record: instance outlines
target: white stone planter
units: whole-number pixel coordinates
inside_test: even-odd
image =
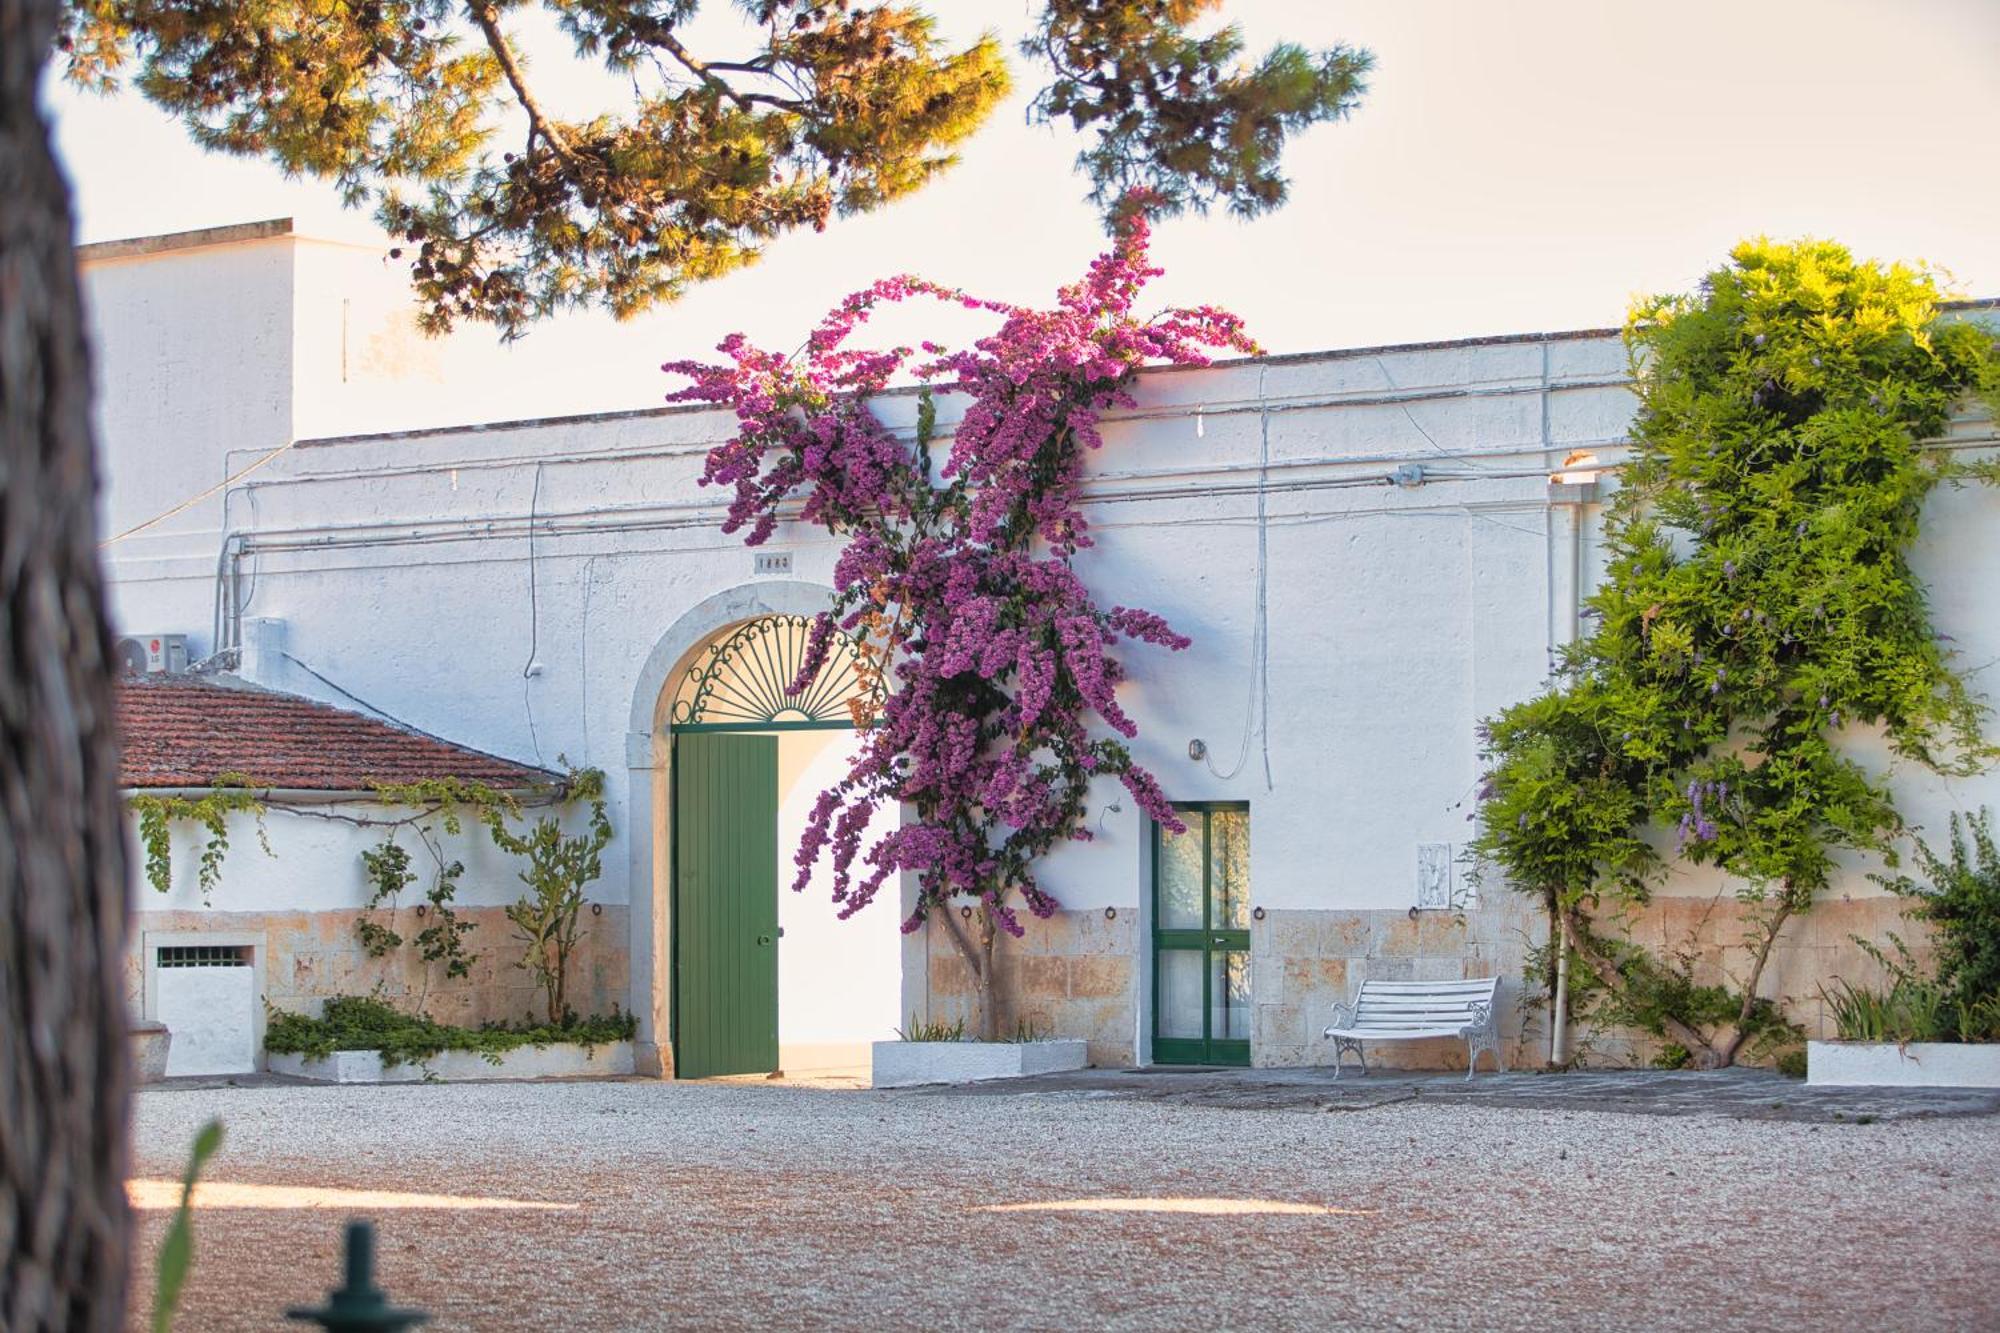
[[[2000,1043],[1877,1043],[1838,1041],[1809,1041],[1807,1084],[1830,1086],[1880,1086],[2000,1088]]]
[[[886,1088],[1002,1079],[1085,1068],[1088,1062],[1086,1041],[1079,1039],[1056,1039],[1016,1043],[959,1041],[955,1042],[881,1041],[872,1045],[872,1083],[875,1088]]]
[[[131,1023],[129,1031],[134,1064],[135,1081],[139,1084],[157,1083],[166,1077],[172,1034],[164,1023],[152,1020],[136,1020]]]
[[[634,1072],[634,1050],[630,1040],[586,1046],[560,1042],[543,1047],[523,1046],[504,1053],[496,1065],[476,1052],[448,1051],[420,1062],[385,1067],[379,1051],[365,1050],[336,1051],[327,1059],[309,1059],[299,1054],[267,1054],[268,1072],[345,1085],[432,1081],[517,1080],[628,1075]]]

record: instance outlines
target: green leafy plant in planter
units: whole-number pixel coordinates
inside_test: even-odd
[[[913,1012],[907,1027],[896,1029],[898,1039],[907,1042],[959,1042],[966,1039],[966,1023],[962,1017],[948,1022],[941,1020],[925,1023]]]
[[[1993,758],[1981,730],[1986,710],[1954,668],[1908,560],[1924,499],[1938,483],[1995,480],[1992,463],[1966,464],[1941,446],[1954,406],[2000,385],[2000,364],[1989,332],[1938,310],[1934,279],[1904,266],[1861,262],[1830,242],[1740,244],[1694,295],[1642,299],[1625,328],[1639,402],[1621,485],[1605,516],[1606,576],[1584,612],[1595,624],[1564,656],[1548,690],[1491,718],[1481,731],[1487,770],[1474,852],[1563,922],[1577,970],[1591,974],[1621,1011],[1706,1066],[1730,1064],[1785,1022],[1758,988],[1781,931],[1826,889],[1843,848],[1894,858],[1904,826],[1886,787],[1836,745],[1844,727],[1878,726],[1901,757],[1944,773],[1973,773]],[[1695,972],[1622,936],[1673,860],[1717,868],[1735,882],[1746,962],[1726,983],[1695,985]]]
[[[1887,987],[1865,987],[1841,978],[1820,992],[1841,1040],[1912,1042],[2000,1042],[2000,852],[1993,840],[1988,811],[1951,818],[1948,844],[1942,854],[1920,841],[1915,846],[1922,879],[1905,874],[1877,880],[1910,901],[1906,914],[1929,927],[1932,963],[1924,969],[1900,937],[1891,934],[1888,951],[1869,941],[1855,940],[1890,974]]]
[[[567,836],[555,815],[539,818],[525,835],[514,833],[497,820],[488,824],[494,843],[502,849],[526,859],[528,867],[519,876],[530,892],[505,909],[525,950],[518,965],[532,974],[544,990],[547,1020],[553,1026],[569,1019],[567,988],[571,957],[580,937],[579,919],[587,886],[601,875],[601,852],[612,836],[603,798],[603,775],[592,770],[571,775],[572,796],[591,802],[587,832]]]
[[[300,1055],[308,1059],[326,1059],[339,1050],[368,1050],[380,1052],[384,1066],[419,1063],[447,1051],[470,1051],[496,1066],[510,1050],[567,1043],[590,1047],[631,1039],[636,1031],[636,1017],[614,1009],[611,1015],[572,1020],[565,1024],[491,1025],[469,1028],[438,1023],[422,1016],[403,1013],[376,996],[337,996],[327,1000],[321,1018],[274,1009],[267,1012],[265,1048],[272,1053]]]

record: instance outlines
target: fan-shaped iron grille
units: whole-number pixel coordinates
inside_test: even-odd
[[[716,726],[852,725],[876,712],[883,696],[879,676],[866,670],[855,640],[836,632],[821,670],[798,693],[791,690],[807,652],[813,618],[799,615],[768,615],[734,628],[705,647],[684,674],[672,705],[671,722],[675,727]]]

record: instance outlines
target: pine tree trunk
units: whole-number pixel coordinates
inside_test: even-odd
[[[110,655],[97,560],[88,374],[67,197],[36,103],[37,83],[58,12],[54,0],[0,0],[0,1004],[0,1327],[12,1330],[114,1330],[124,1321],[129,1218],[125,1196],[128,1021],[120,984],[125,927],[125,848],[117,779]]]

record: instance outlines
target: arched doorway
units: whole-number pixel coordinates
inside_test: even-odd
[[[669,1038],[677,1077],[701,1077],[854,1062],[867,1041],[888,1035],[900,999],[895,937],[870,929],[881,921],[837,922],[826,894],[781,892],[811,804],[844,773],[861,725],[879,709],[883,684],[852,640],[836,634],[823,665],[806,680],[799,677],[808,656],[812,617],[798,613],[771,612],[724,627],[691,653],[673,683],[665,711],[672,797],[668,907]]]

